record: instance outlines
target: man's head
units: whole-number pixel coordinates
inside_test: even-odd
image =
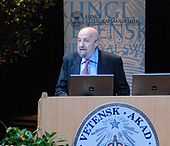
[[[99,37],[98,33],[96,29],[92,27],[84,27],[86,28],[82,28],[78,34],[77,43],[77,51],[80,56],[81,57],[86,58],[90,58],[90,56],[94,53],[96,48],[98,45],[98,37]]]

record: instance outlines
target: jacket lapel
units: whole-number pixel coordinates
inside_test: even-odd
[[[72,72],[71,70],[72,74],[80,74],[80,69],[81,57],[78,55],[74,58],[73,59]]]
[[[108,62],[111,60],[107,58],[107,54],[106,56],[104,52],[103,54],[103,52],[99,50],[98,62],[97,73],[100,74],[113,74],[113,69],[112,62]]]
[[[99,52],[98,56],[99,55],[98,57],[98,61],[97,72],[98,74],[102,74],[103,72],[102,58],[102,55],[100,49]]]

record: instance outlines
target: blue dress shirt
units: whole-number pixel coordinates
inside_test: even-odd
[[[90,61],[88,67],[88,71],[90,75],[96,75],[97,73],[98,58],[98,51],[100,50],[96,49],[94,53],[93,53],[89,59]],[[86,60],[85,58],[82,58],[80,66],[80,75],[81,73],[85,67],[85,63],[83,63],[87,61]]]

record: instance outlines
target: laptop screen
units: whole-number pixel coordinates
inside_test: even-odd
[[[149,74],[134,74],[133,76],[132,91],[132,95],[170,95],[170,74],[168,73],[153,73]]]
[[[110,96],[114,95],[114,75],[105,75],[101,74],[103,75],[71,75],[68,83],[69,87],[69,95],[72,96]]]

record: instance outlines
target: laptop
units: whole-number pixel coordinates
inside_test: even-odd
[[[132,75],[132,95],[170,95],[170,73],[152,73],[148,74],[136,74]]]
[[[109,74],[105,75],[104,74],[100,75],[77,75],[73,74],[75,75],[71,75],[69,80],[68,83],[69,95],[72,96],[113,96],[114,94],[114,76],[113,74]]]

